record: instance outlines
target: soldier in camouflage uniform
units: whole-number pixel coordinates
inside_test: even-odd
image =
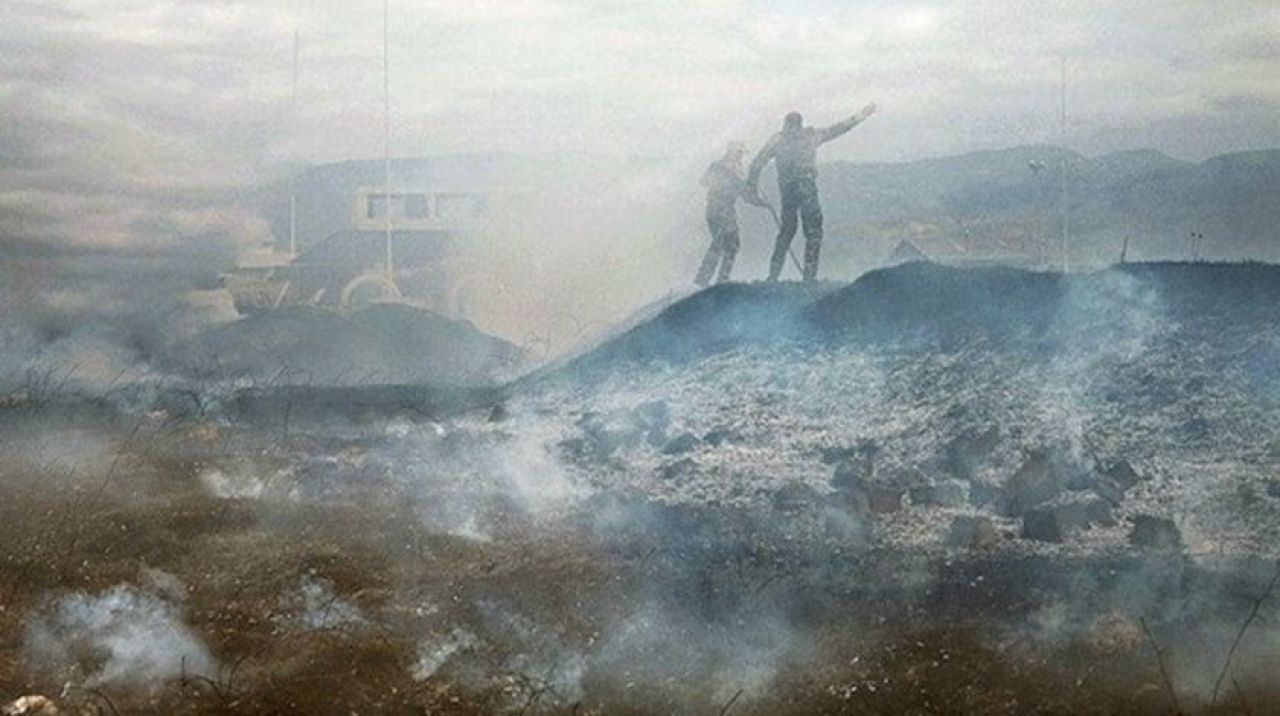
[[[792,112],[786,116],[782,131],[772,137],[752,161],[747,181],[749,194],[758,198],[758,181],[761,173],[771,159],[776,163],[781,199],[780,227],[770,265],[769,281],[776,281],[782,270],[798,223],[802,222],[806,241],[804,255],[803,278],[807,281],[816,280],[823,233],[823,217],[816,185],[816,151],[817,147],[848,132],[875,112],[875,104],[869,104],[858,114],[827,128],[805,127],[800,113]]]
[[[710,165],[702,177],[702,185],[707,188],[706,203],[706,219],[712,240],[695,278],[696,285],[703,287],[709,284],[714,273],[717,283],[728,280],[739,248],[740,242],[736,213],[736,204],[739,197],[754,201],[755,193],[747,191],[747,185],[743,178],[742,160],[745,154],[745,146],[740,142],[730,142],[723,157]]]

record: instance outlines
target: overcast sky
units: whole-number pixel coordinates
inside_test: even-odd
[[[1089,154],[1144,147],[1195,160],[1223,152],[1280,146],[1280,8],[1276,0],[1007,2],[962,0],[943,3],[719,0],[396,0],[391,3],[392,146],[395,154],[557,150],[687,156],[714,154],[723,140],[737,136],[757,147],[790,108],[819,123],[835,121],[874,99],[882,112],[854,135],[831,147],[827,159],[894,161],[1021,144],[1060,141],[1058,113],[1060,57],[1068,61],[1068,145]],[[382,4],[377,0],[4,0],[0,13],[0,234],[110,245],[146,244],[208,229],[250,234],[263,228],[237,207],[238,192],[278,175],[285,163],[379,156],[381,152]],[[293,32],[301,35],[297,117],[293,119]]]

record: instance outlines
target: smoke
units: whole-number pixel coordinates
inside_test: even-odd
[[[300,579],[296,592],[287,596],[282,607],[287,616],[280,619],[291,626],[305,630],[320,630],[358,627],[369,624],[368,620],[358,606],[338,596],[335,591],[334,584],[329,580],[309,574]]]
[[[153,688],[182,675],[209,675],[215,662],[201,641],[183,622],[180,606],[155,595],[124,584],[97,595],[76,593],[60,597],[42,613],[35,616],[27,623],[23,652],[31,665],[86,687],[117,686]]]
[[[226,293],[216,289],[219,272],[231,262],[228,247],[216,237],[201,237],[174,247],[150,250],[40,247],[0,239],[0,297],[7,309],[0,316],[0,394],[16,392],[99,392],[126,384],[158,380],[166,376],[155,364],[158,356],[171,341],[235,317]]]

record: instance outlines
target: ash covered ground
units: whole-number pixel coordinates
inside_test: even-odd
[[[680,300],[584,354],[506,385],[489,387],[129,386],[72,394],[12,392],[0,412],[5,499],[0,504],[0,701],[41,693],[70,713],[1230,713],[1274,710],[1280,649],[1274,581],[1280,549],[1280,322],[1280,270],[1267,265],[1141,264],[1072,275],[917,264],[873,272],[848,285],[722,285]]]

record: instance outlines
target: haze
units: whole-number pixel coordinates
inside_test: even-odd
[[[1280,144],[1280,85],[1274,82],[1280,9],[1272,2],[1033,2],[1018,6],[984,0],[951,3],[686,1],[637,3],[534,0],[527,2],[391,2],[392,153],[400,155],[506,151],[572,151],[615,155],[710,156],[731,136],[759,146],[786,109],[799,108],[817,122],[832,121],[875,99],[883,113],[854,139],[832,147],[826,160],[893,161],[1029,143],[1060,142],[1058,110],[1061,57],[1068,61],[1068,146],[1089,154],[1147,146],[1186,159]],[[151,245],[202,232],[224,232],[252,240],[266,229],[236,203],[244,190],[281,176],[294,164],[381,156],[382,3],[71,0],[59,3],[7,2],[0,14],[0,232],[7,236],[115,246]],[[291,113],[293,32],[301,37],[296,122]]]

